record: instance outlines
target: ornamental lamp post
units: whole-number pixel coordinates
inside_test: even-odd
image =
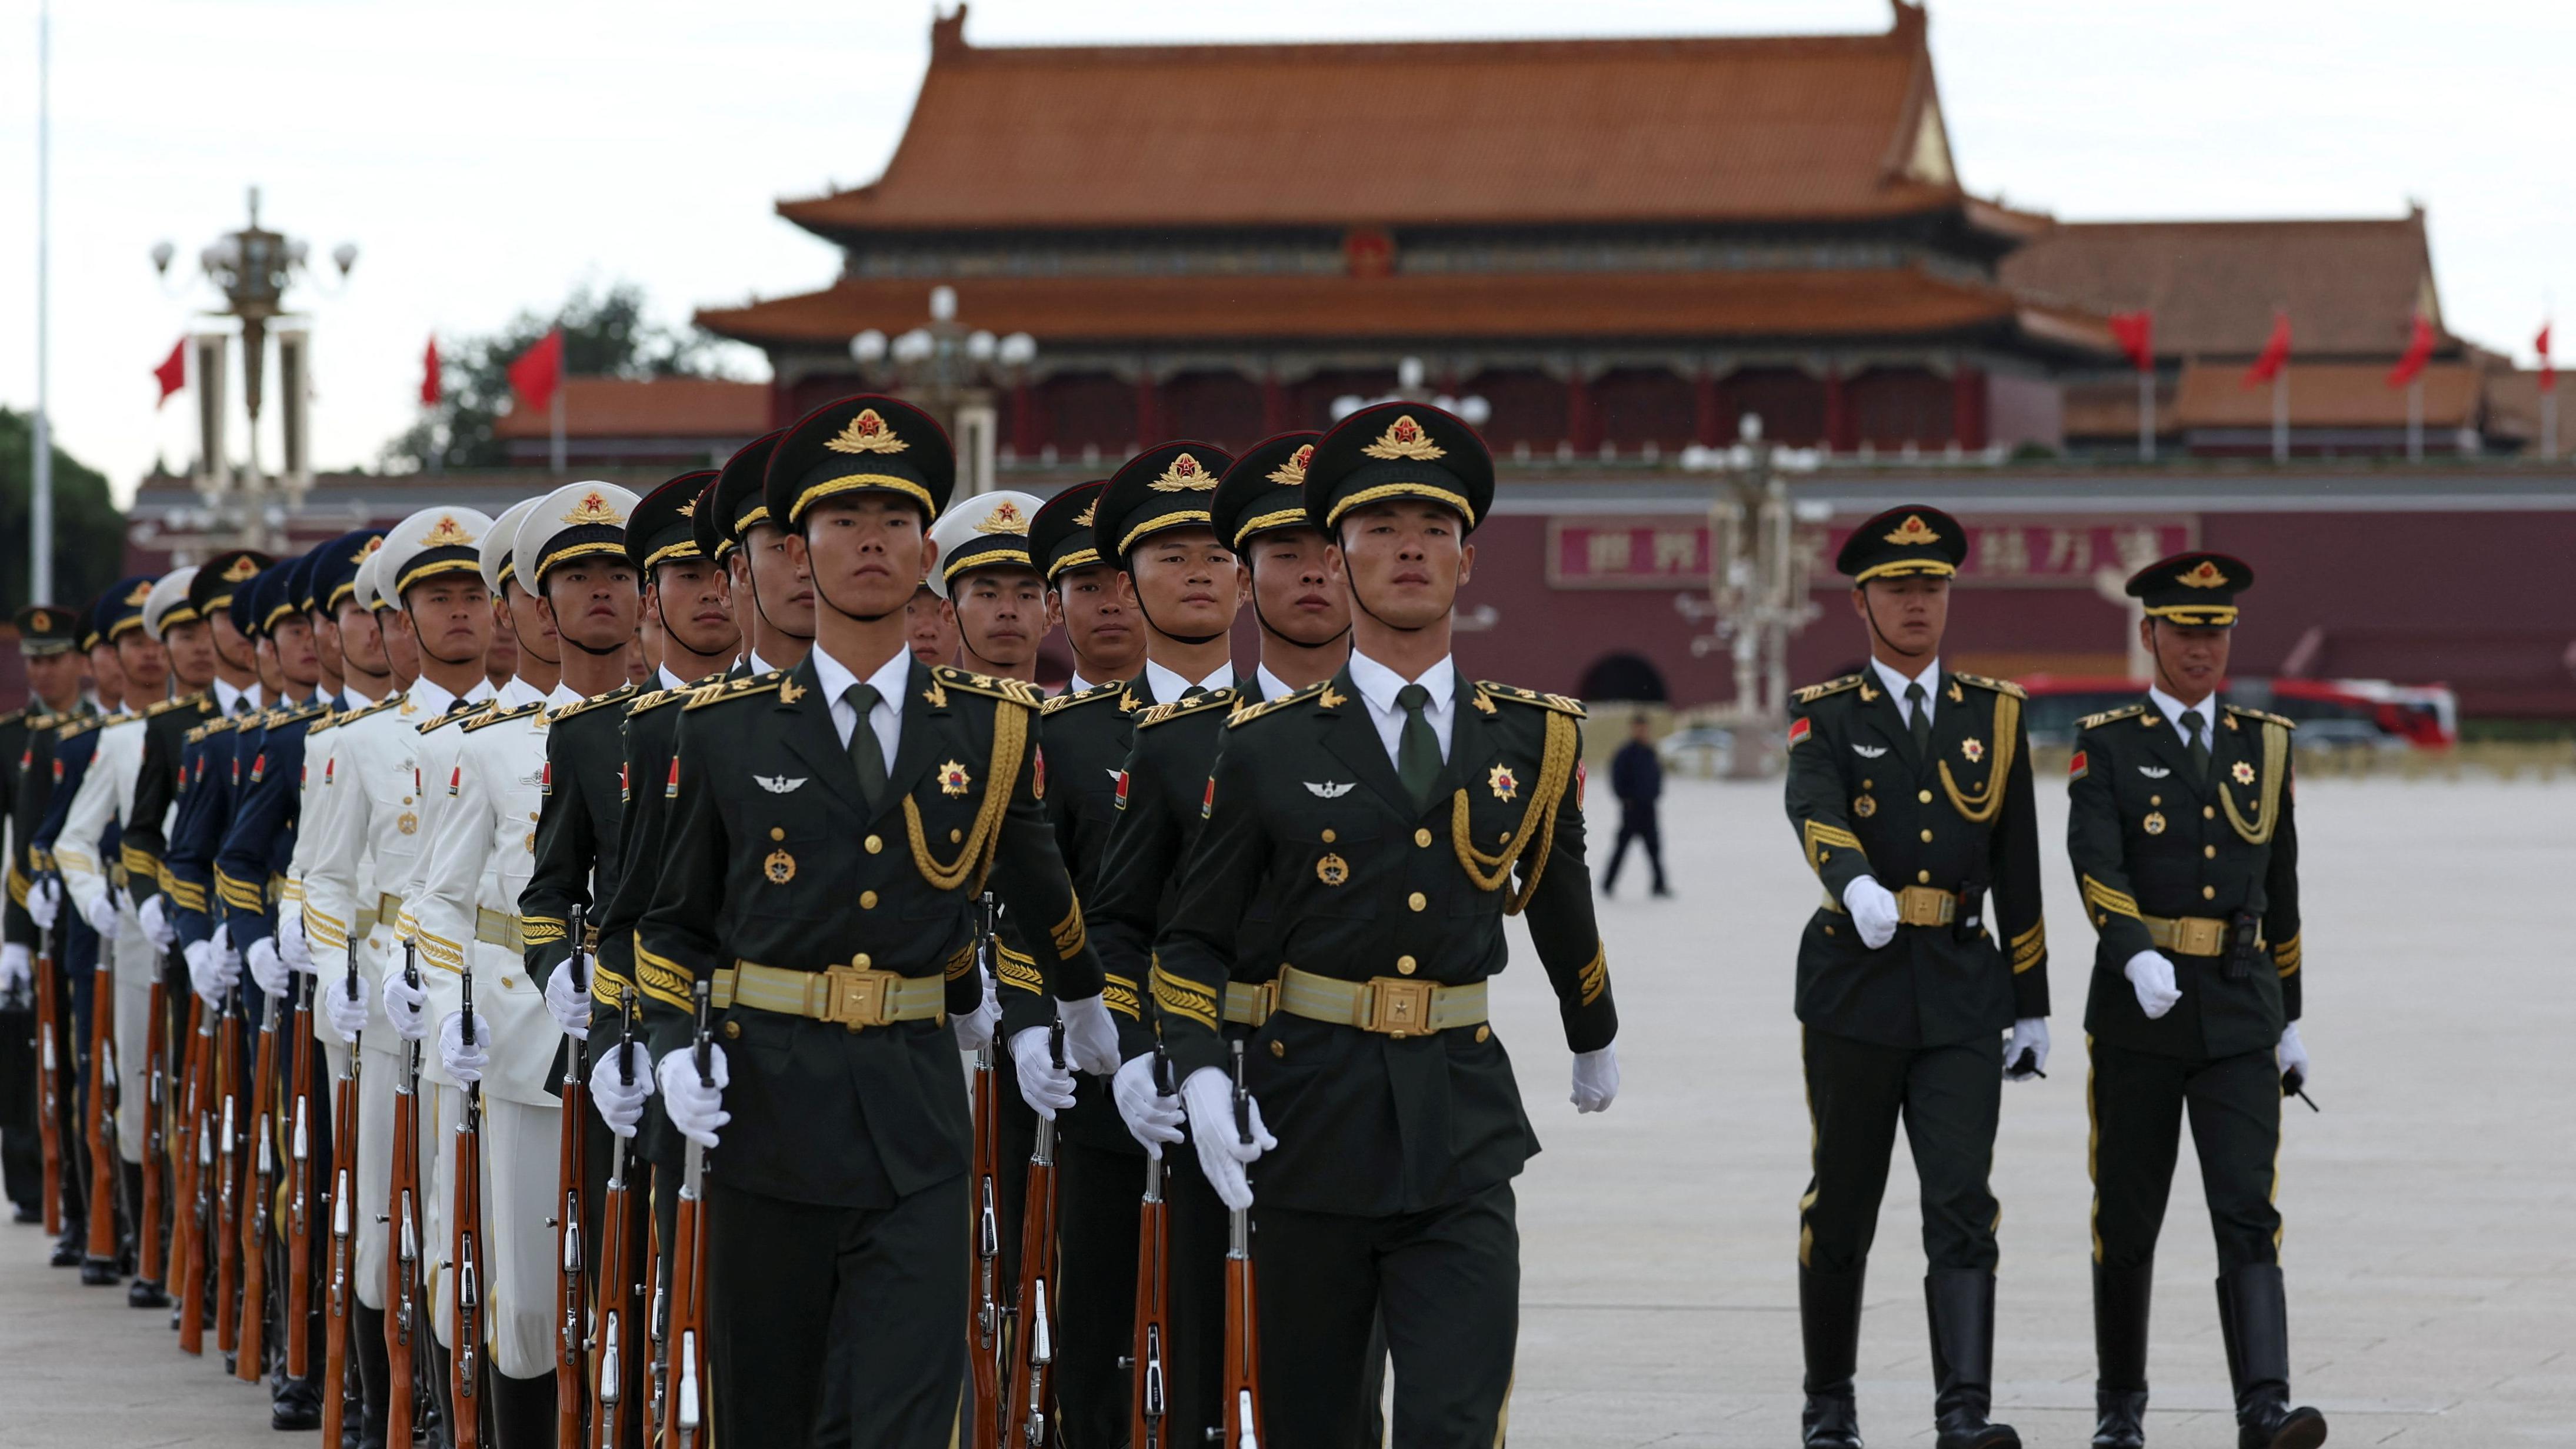
[[[1748,413],[1741,418],[1738,443],[1726,449],[1695,447],[1684,450],[1684,467],[1719,473],[1710,512],[1708,593],[1676,595],[1676,610],[1694,623],[1711,623],[1710,632],[1692,640],[1692,653],[1700,658],[1725,648],[1734,662],[1735,696],[1718,720],[1731,736],[1726,774],[1742,778],[1771,773],[1781,752],[1788,700],[1787,643],[1821,612],[1811,597],[1811,575],[1831,508],[1821,502],[1792,500],[1787,474],[1813,471],[1818,462],[1813,450],[1783,449],[1763,438],[1760,416]]]
[[[1002,337],[958,322],[956,289],[943,284],[932,288],[929,299],[930,322],[889,339],[875,328],[859,332],[849,343],[850,356],[866,370],[891,362],[896,375],[896,392],[938,418],[949,431],[959,464],[957,495],[961,498],[992,491],[997,484],[998,418],[994,393],[1032,364],[1038,351],[1035,339],[1025,331]]]

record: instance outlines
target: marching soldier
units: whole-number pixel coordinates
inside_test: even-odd
[[[671,1124],[701,1147],[723,1146],[704,1196],[712,1342],[714,1442],[946,1446],[959,1427],[966,1324],[969,1121],[955,1053],[981,1016],[966,911],[987,878],[1022,919],[1042,924],[1073,1061],[1095,1073],[1114,1068],[1117,1042],[1069,880],[1043,816],[1030,733],[1039,700],[1027,685],[919,663],[905,646],[902,606],[937,560],[924,534],[954,486],[954,457],[938,426],[913,406],[860,395],[810,413],[778,443],[765,475],[767,525],[782,529],[816,596],[816,646],[798,668],[702,690],[683,712],[676,747],[677,798],[659,890],[637,936],[636,968]],[[692,993],[703,980],[723,1014],[720,1046],[692,1051]]]
[[[1202,1169],[1228,1208],[1254,1212],[1267,1443],[1340,1449],[1358,1436],[1372,1319],[1381,1312],[1395,1377],[1393,1439],[1407,1445],[1488,1445],[1502,1437],[1517,1334],[1519,1256],[1512,1179],[1537,1148],[1505,1050],[1485,1021],[1486,980],[1506,964],[1503,916],[1524,911],[1574,1053],[1572,1097],[1579,1111],[1603,1110],[1616,1094],[1615,1013],[1582,850],[1578,704],[1462,677],[1448,657],[1457,590],[1473,567],[1466,534],[1486,514],[1494,486],[1490,457],[1471,429],[1437,408],[1401,401],[1358,410],[1317,442],[1303,481],[1307,517],[1328,535],[1353,604],[1353,654],[1330,682],[1237,712],[1202,799],[1206,820],[1158,946],[1152,987]],[[1220,1013],[1231,983],[1260,973],[1243,955],[1248,909],[1258,902],[1280,921],[1276,1002],[1245,1053],[1254,1108],[1238,1133]],[[1258,1205],[1246,1174],[1261,1163]]]
[[[56,719],[79,708],[82,658],[76,648],[75,615],[51,604],[29,604],[15,613],[22,663],[31,689],[28,707],[0,715],[0,824],[9,828],[5,942],[0,942],[0,1036],[13,1047],[0,1061],[8,1074],[0,1090],[0,1165],[4,1165],[6,1193],[20,1223],[43,1221],[42,1168],[32,1061],[15,1047],[33,1042],[33,931],[22,924],[33,879],[27,858],[27,830],[16,823],[23,791],[39,788],[20,773],[37,737],[50,734]]]
[[[2277,1195],[2282,1102],[2311,1072],[2299,1031],[2302,978],[2291,720],[2217,701],[2241,594],[2254,583],[2254,570],[2228,555],[2192,551],[2135,573],[2125,590],[2144,605],[2139,636],[2155,662],[2146,700],[2082,720],[2070,769],[2069,852],[2098,941],[2087,1009],[2094,1144],[2094,1281],[2099,1449],[2137,1449],[2143,1442],[2151,1268],[2187,1109],[2216,1242],[2218,1309],[2243,1449],[2312,1449],[2328,1437],[2321,1413],[2289,1404],[2286,1314]]]
[[[1132,680],[1143,670],[1145,639],[1136,626],[1117,565],[1102,557],[1092,526],[1105,479],[1069,487],[1042,506],[1031,528],[1031,550],[1045,562],[1051,624],[1063,626],[1075,663],[1065,694],[1078,695],[1102,684]]]
[[[748,648],[737,678],[790,669],[802,662],[814,639],[816,612],[814,588],[783,524],[772,518],[765,489],[766,470],[784,432],[760,436],[736,452],[721,469],[714,494],[716,512],[709,529],[719,533],[735,612]]]

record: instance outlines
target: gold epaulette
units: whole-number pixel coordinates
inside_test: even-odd
[[[204,702],[202,692],[172,698],[151,705],[144,712],[145,719],[156,718],[171,711],[183,708],[202,707]]]
[[[1800,688],[1793,693],[1795,703],[1806,704],[1825,697],[1857,688],[1865,683],[1865,675],[1858,673],[1853,673],[1828,681]]]
[[[2121,719],[2143,714],[2147,706],[2141,702],[2087,716],[2077,722],[2078,731],[2089,730]]]
[[[1113,681],[1078,692],[1046,698],[1041,707],[1041,714],[1052,715],[1060,711],[1107,698],[1116,698],[1130,687],[1126,681]]]
[[[348,724],[403,706],[406,696],[401,690],[389,694],[383,699],[356,709],[342,712],[320,725],[315,726],[315,732]]]
[[[540,700],[509,708],[493,708],[482,711],[467,720],[463,728],[468,734],[493,725],[534,715],[542,715],[548,707]]]
[[[1209,691],[1181,700],[1161,703],[1151,706],[1136,717],[1135,726],[1140,730],[1172,719],[1221,707],[1232,709],[1243,696],[1229,686]]]
[[[220,716],[193,727],[183,736],[183,745],[200,743],[214,735],[232,730],[237,726],[238,720],[229,716]]]
[[[1043,709],[1046,701],[1035,685],[1024,681],[994,677],[948,666],[936,666],[931,671],[939,684],[1014,702],[1032,709]]]
[[[691,692],[687,689],[657,689],[642,693],[628,702],[624,713],[629,719],[660,706],[689,698]]]
[[[1964,684],[1987,689],[2018,699],[2024,699],[2028,697],[2024,688],[2011,681],[1962,672],[1954,672],[1952,677]]]
[[[498,706],[492,702],[487,702],[469,710],[442,714],[416,727],[417,732],[424,736],[449,725],[474,721],[493,711]]]
[[[1581,702],[1565,695],[1539,692],[1524,688],[1487,681],[1476,681],[1474,687],[1479,694],[1493,698],[1510,700],[1551,710],[1578,718],[1586,717],[1585,709]]]
[[[559,723],[576,715],[598,708],[631,700],[637,695],[639,687],[630,682],[607,693],[562,706],[552,711],[549,717],[549,723]]]
[[[2278,714],[2231,704],[2222,705],[2224,713],[2280,726],[2294,731],[2297,727],[2296,721]]]
[[[771,671],[728,681],[720,680],[695,687],[689,692],[686,708],[693,710],[723,700],[733,700],[778,690],[788,677],[785,671]]]
[[[57,742],[69,741],[89,732],[123,720],[123,715],[93,715],[63,722],[56,727],[54,736]]]
[[[1317,699],[1331,692],[1332,684],[1329,681],[1268,700],[1244,704],[1231,714],[1227,722],[1229,728],[1235,728],[1262,717],[1282,711],[1290,706]],[[1336,695],[1335,699],[1338,703],[1343,697]]]
[[[280,709],[267,721],[272,728],[298,723],[329,716],[333,713],[332,708],[327,702],[318,702],[294,709]]]

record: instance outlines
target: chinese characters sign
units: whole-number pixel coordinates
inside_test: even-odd
[[[1635,588],[1705,588],[1709,579],[1711,530],[1706,517],[1659,517],[1592,519],[1550,518],[1547,549],[1548,579],[1552,587],[1582,589]]]
[[[2110,568],[2124,575],[2150,562],[2197,546],[2197,521],[2186,515],[2067,518],[1989,517],[1968,521],[1969,553],[1958,582],[1963,586],[2089,588],[2096,569]],[[1584,589],[1705,587],[1708,579],[1712,533],[1705,518],[1668,516],[1596,519],[1550,518],[1547,545],[1548,581],[1553,588]],[[1855,519],[1825,529],[1811,575],[1817,589],[1845,588],[1830,562],[1857,524]]]

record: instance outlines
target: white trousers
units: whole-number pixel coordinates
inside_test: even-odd
[[[556,1294],[555,1233],[547,1223],[558,1187],[559,1109],[484,1097],[481,1112],[483,1239],[480,1245],[486,1340],[496,1370],[515,1379],[552,1373],[556,1360]],[[456,1128],[465,1111],[464,1093],[455,1087],[436,1087],[438,1130],[433,1134],[424,1113],[423,1141],[436,1140],[436,1186],[432,1195],[433,1296],[435,1329],[441,1345],[453,1344],[454,1161]]]

